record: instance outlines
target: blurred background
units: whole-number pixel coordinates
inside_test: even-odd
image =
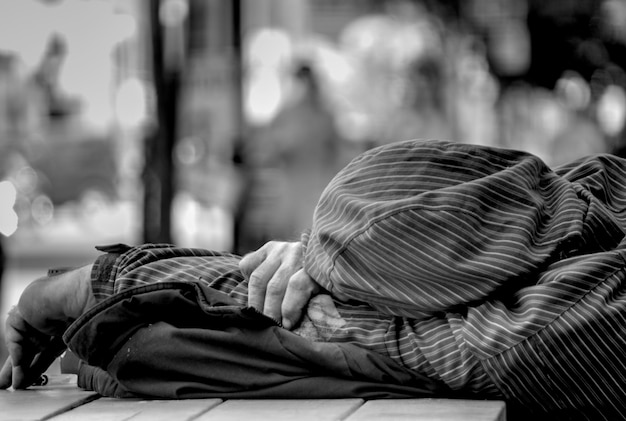
[[[377,145],[404,139],[434,138],[520,149],[537,154],[552,166],[596,151],[626,155],[624,128],[626,113],[626,0],[1,0],[0,5],[0,307],[3,317],[29,281],[44,274],[47,268],[88,264],[97,256],[94,244],[160,242],[245,253],[272,239],[295,239],[309,226],[315,202],[326,182],[355,155]]]

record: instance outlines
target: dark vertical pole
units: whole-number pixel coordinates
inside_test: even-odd
[[[242,47],[243,43],[242,24],[242,0],[232,0],[232,32],[233,60],[233,85],[236,120],[238,126],[237,137],[242,138],[244,133],[243,100],[243,66]]]
[[[245,141],[245,125],[243,95],[243,79],[244,75],[243,68],[242,46],[243,42],[242,26],[243,10],[243,0],[232,0],[231,8],[232,46],[233,86],[233,108],[236,129],[233,140],[234,144],[234,162],[238,169],[242,174],[243,182],[247,184],[247,174],[245,158],[243,152]],[[242,213],[245,203],[240,202],[238,207],[235,211],[234,219],[233,248],[236,253],[242,253],[246,251],[242,247],[240,230]],[[245,185],[242,190],[247,191],[247,185]]]
[[[173,66],[166,62],[165,48],[166,44],[164,29],[160,19],[161,0],[149,0],[149,6],[152,74],[156,99],[156,120],[153,131],[147,134],[145,148],[144,193],[144,241],[154,243],[161,242],[172,243],[171,224],[171,205],[174,197],[175,181],[175,175],[173,159],[173,152],[177,134],[178,99],[180,87],[180,68]]]

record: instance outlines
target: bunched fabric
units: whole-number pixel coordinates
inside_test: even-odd
[[[484,375],[509,402],[554,418],[620,419],[626,411],[626,305],[625,287],[626,161],[608,154],[589,157],[552,170],[535,156],[517,151],[437,141],[408,141],[379,147],[358,157],[334,178],[320,198],[306,246],[305,269],[334,296],[368,303],[383,315],[392,315],[399,345],[395,359],[409,362],[416,354],[425,359],[434,375],[456,390],[473,385],[476,391],[487,391]],[[359,341],[359,333],[352,332],[344,340]]]
[[[395,398],[445,396],[458,396],[442,383],[407,369],[385,356],[350,344],[316,343],[278,326],[273,320],[242,304],[245,299],[245,283],[237,266],[238,256],[198,249],[178,248],[167,245],[150,244],[137,247],[119,245],[101,248],[108,253],[99,258],[94,266],[92,287],[99,302],[70,326],[62,339],[82,362],[78,374],[78,385],[106,396],[174,399],[215,397],[220,398]]]

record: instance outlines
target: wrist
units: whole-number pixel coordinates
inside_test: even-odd
[[[68,326],[96,302],[91,291],[90,279],[91,265],[69,271],[38,278],[27,286],[19,299],[18,308],[26,321],[33,327],[43,333],[54,336],[62,334]]]

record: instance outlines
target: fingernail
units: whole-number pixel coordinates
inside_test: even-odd
[[[290,320],[284,319],[282,323],[283,327],[288,330],[291,330],[292,326],[292,324]]]

